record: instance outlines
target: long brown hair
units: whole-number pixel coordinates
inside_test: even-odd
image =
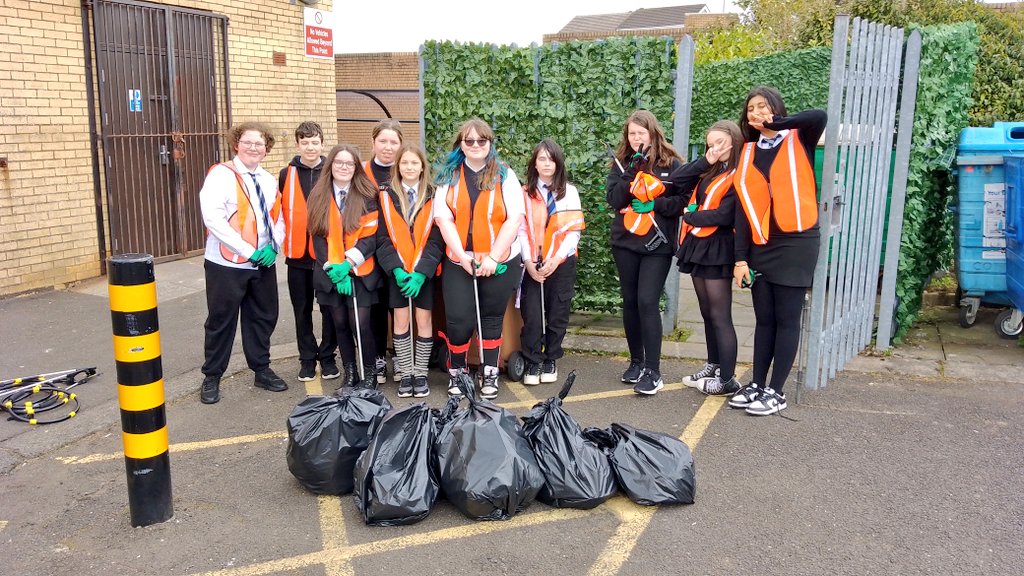
[[[540,180],[539,173],[536,167],[538,157],[541,151],[546,152],[555,165],[555,170],[552,180],[550,190],[555,196],[556,200],[561,200],[565,197],[567,183],[563,150],[553,139],[545,138],[536,145],[530,158],[527,170],[527,188],[529,196],[535,199],[539,199],[538,184]]]
[[[400,203],[402,214],[408,219],[420,210],[429,197],[428,192],[431,176],[425,153],[419,145],[409,143],[401,146],[396,155],[396,159],[391,168],[391,187],[397,194]],[[416,200],[413,206],[409,207],[402,180],[399,164],[406,153],[412,153],[421,161],[422,169],[418,184]]]
[[[651,143],[648,154],[650,166],[668,167],[672,165],[673,160],[683,160],[674,147],[668,142],[660,125],[653,113],[647,110],[640,109],[633,112],[624,124],[620,141],[616,150],[616,156],[625,167],[635,153],[629,143],[628,136],[629,125],[634,124],[647,130],[650,135]]]
[[[712,125],[705,133],[705,138],[713,131],[721,132],[728,135],[732,144],[732,149],[729,157],[723,162],[721,160],[710,166],[700,177],[702,179],[715,176],[727,170],[736,169],[744,142],[743,136],[740,128],[738,124],[730,120],[719,120]]]
[[[342,152],[348,152],[355,163],[352,180],[349,187],[342,216],[344,232],[351,233],[358,229],[360,220],[366,210],[367,202],[376,196],[377,190],[363,171],[358,151],[354,146],[342,144],[332,148],[326,158],[323,169],[307,200],[307,223],[310,234],[314,236],[327,236],[329,229],[329,210],[334,201],[333,161]]]

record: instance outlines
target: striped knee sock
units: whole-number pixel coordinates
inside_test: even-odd
[[[410,376],[414,375],[413,360],[412,339],[410,331],[405,333],[393,335],[393,342],[396,355],[403,376]]]
[[[415,351],[414,376],[427,376],[429,363],[433,345],[433,339],[420,337],[417,336],[415,340]]]

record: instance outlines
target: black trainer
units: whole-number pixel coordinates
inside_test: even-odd
[[[705,394],[713,396],[731,396],[740,391],[742,385],[733,377],[728,380],[723,382],[720,377],[711,377],[701,381],[698,389]]]
[[[321,368],[321,380],[328,380],[338,378],[341,374],[333,357],[329,359],[322,360],[320,364]]]
[[[535,363],[527,362],[525,371],[522,383],[525,385],[537,385],[542,381],[540,380],[541,374],[541,366]]]
[[[413,396],[414,392],[414,380],[413,376],[409,375],[407,376],[403,376],[400,381],[397,392],[398,397],[403,398],[408,398]]]
[[[288,389],[288,384],[269,368],[255,372],[254,386],[273,392],[281,392]]]
[[[643,371],[643,361],[631,357],[628,367],[622,376],[621,381],[625,384],[634,384],[638,383]]]
[[[660,373],[650,369],[644,369],[637,383],[633,388],[635,393],[646,395],[655,395],[663,386],[663,382]]]
[[[429,396],[430,392],[427,376],[415,376],[413,387],[413,396],[416,398],[423,398]]]
[[[212,404],[217,403],[220,399],[219,385],[221,377],[217,376],[206,376],[202,382],[200,398],[201,402],[205,404]]]
[[[558,374],[555,360],[545,360],[542,365],[541,369],[540,380],[541,383],[550,383],[557,382]]]
[[[316,362],[300,362],[300,369],[298,375],[298,380],[305,382],[314,380],[316,376]]]

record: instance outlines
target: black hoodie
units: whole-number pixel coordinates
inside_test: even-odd
[[[307,199],[321,172],[326,157],[321,156],[319,162],[316,167],[310,168],[301,162],[301,156],[296,155],[288,165],[296,167],[300,186],[304,199]],[[309,251],[308,233],[307,231],[306,252],[302,258],[286,258],[286,264],[290,266],[296,266],[301,268],[310,269],[314,268],[315,261]],[[280,171],[279,178],[279,190],[284,193],[285,180],[289,169],[286,167]]]

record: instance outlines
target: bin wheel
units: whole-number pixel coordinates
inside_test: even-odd
[[[997,317],[995,323],[995,328],[1000,337],[1008,339],[1015,339],[1019,337],[1024,329],[1024,317],[1020,312],[1013,309],[1007,309],[1000,312]]]
[[[430,365],[445,373],[448,373],[448,350],[444,340],[435,340],[432,350],[431,356]]]
[[[525,371],[525,359],[519,351],[515,351],[510,354],[506,364],[506,371],[507,375],[510,379],[518,382],[522,381]]]
[[[963,328],[969,328],[973,326],[977,318],[977,309],[972,306],[965,304],[961,304],[959,310],[959,325]]]

